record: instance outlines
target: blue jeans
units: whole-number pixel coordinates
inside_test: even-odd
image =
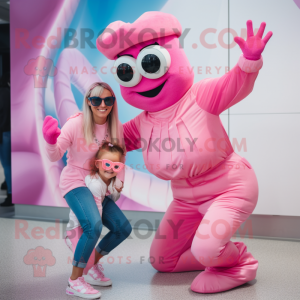
[[[0,143],[0,160],[4,170],[5,179],[7,184],[7,193],[10,194],[12,193],[11,186],[11,132],[9,131],[7,132],[3,132],[2,135],[2,143]]]
[[[104,236],[96,247],[96,251],[102,255],[106,255],[121,243],[130,235],[132,228],[129,222],[123,213],[113,200],[108,197],[105,198],[102,204],[103,207],[102,220],[93,196],[90,190],[86,187],[78,187],[67,193],[64,197],[77,218],[83,230],[83,233],[78,242],[75,251],[72,265],[77,267],[84,268],[101,234],[103,224],[111,231]]]

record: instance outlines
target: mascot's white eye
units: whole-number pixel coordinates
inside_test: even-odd
[[[162,77],[168,70],[170,66],[171,62],[171,58],[169,52],[163,47],[159,45],[151,45],[142,49],[137,58],[137,68],[140,74],[145,77],[151,79],[156,79]]]
[[[116,68],[116,72],[114,72],[114,76],[117,82],[121,85],[125,87],[132,87],[136,85],[141,81],[142,77],[138,70],[137,71],[136,63],[136,59],[130,56],[120,56],[115,62],[114,67]]]

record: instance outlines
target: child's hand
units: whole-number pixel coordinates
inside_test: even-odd
[[[121,181],[117,182],[116,183],[115,188],[120,194],[123,188],[123,182]],[[117,184],[118,183],[120,184]]]

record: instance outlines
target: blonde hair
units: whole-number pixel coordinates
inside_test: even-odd
[[[93,134],[95,122],[94,122],[92,109],[88,104],[88,97],[99,96],[103,93],[104,89],[109,90],[113,97],[117,98],[116,97],[111,87],[107,83],[101,82],[94,82],[88,89],[84,96],[83,111],[83,131],[84,137],[88,145],[92,143],[94,138]],[[123,138],[119,130],[119,122],[118,113],[117,102],[116,98],[113,107],[107,118],[108,126],[108,131],[111,138],[111,142],[119,144],[125,149]]]

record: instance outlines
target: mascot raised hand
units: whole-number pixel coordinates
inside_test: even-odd
[[[256,277],[258,262],[247,249],[244,243],[229,241],[235,232],[254,210],[258,199],[258,185],[255,173],[248,161],[235,153],[220,119],[220,114],[246,97],[251,92],[263,62],[261,54],[273,33],[269,32],[263,39],[263,34],[266,24],[262,23],[256,35],[253,34],[252,21],[247,21],[247,40],[235,38],[242,51],[240,58],[233,69],[221,77],[205,79],[195,83],[192,68],[179,41],[182,30],[180,23],[173,15],[160,12],[145,12],[133,24],[120,21],[112,22],[97,39],[97,49],[111,60],[115,60],[115,78],[120,85],[121,93],[125,102],[144,111],[123,125],[127,151],[142,148],[145,164],[151,173],[163,180],[170,180],[174,199],[168,207],[153,241],[150,251],[152,266],[157,270],[163,272],[175,272],[203,270],[192,282],[191,289],[199,293],[214,293],[228,290],[252,280]],[[159,193],[159,191],[151,191],[151,184],[144,187],[145,194]]]

